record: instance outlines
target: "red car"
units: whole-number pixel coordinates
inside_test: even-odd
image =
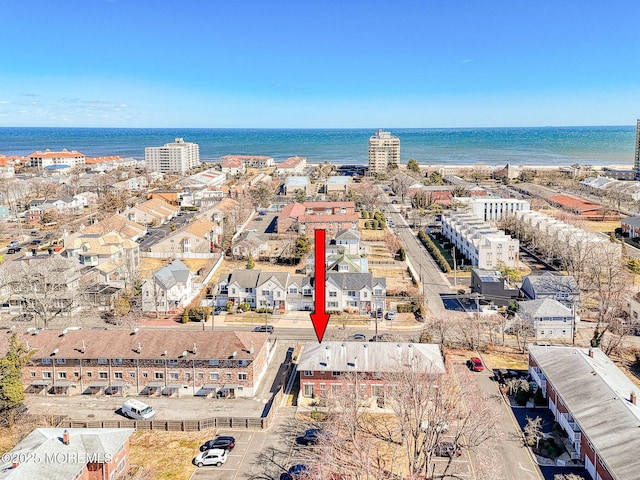
[[[467,364],[472,371],[476,371],[477,372],[482,371],[484,370],[484,366],[480,358],[476,357],[471,357]]]

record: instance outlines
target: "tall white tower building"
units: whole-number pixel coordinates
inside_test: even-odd
[[[635,148],[634,170],[635,176],[635,180],[640,182],[640,120],[638,118],[637,123],[636,137]]]
[[[397,167],[400,163],[400,142],[399,138],[394,136],[389,132],[379,130],[375,135],[370,137],[369,142],[369,174],[382,173],[386,173],[389,165],[394,163]]]
[[[199,149],[198,144],[186,142],[181,138],[176,138],[174,142],[166,144],[160,147],[145,147],[145,156],[146,166],[148,170],[164,173],[174,173],[183,174],[200,164]]]

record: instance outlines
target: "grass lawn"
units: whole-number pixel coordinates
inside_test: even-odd
[[[215,436],[215,428],[205,431],[193,432],[137,431],[131,437],[131,446],[130,459],[133,472],[141,469],[149,474],[148,478],[153,478],[159,480],[188,480],[195,468],[190,461],[199,453],[199,446]]]

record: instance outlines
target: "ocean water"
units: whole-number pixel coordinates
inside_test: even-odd
[[[64,148],[79,151],[90,157],[112,155],[143,159],[146,146],[160,146],[177,138],[199,144],[201,160],[214,161],[227,154],[248,154],[272,156],[278,161],[297,155],[306,157],[312,163],[329,162],[339,164],[366,164],[368,160],[368,140],[377,129],[195,129],[191,128],[153,129],[97,128],[22,128],[0,127],[0,155],[29,155],[35,151],[49,149],[58,151]],[[635,126],[604,126],[600,127],[572,127],[403,129],[384,128],[401,139],[401,159],[404,164],[412,157],[422,164],[474,164],[479,162],[490,165],[513,164],[520,165],[633,164],[635,143]]]

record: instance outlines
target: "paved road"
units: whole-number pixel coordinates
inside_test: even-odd
[[[491,379],[493,374],[490,368],[486,368],[484,372],[478,372],[476,378],[481,392],[491,400],[499,403],[500,414],[496,429],[500,434],[500,438],[494,440],[497,456],[501,460],[502,474],[499,478],[503,480],[543,480],[539,467],[533,461],[528,449],[523,447],[522,435],[511,409],[505,402],[497,387],[497,383]]]

